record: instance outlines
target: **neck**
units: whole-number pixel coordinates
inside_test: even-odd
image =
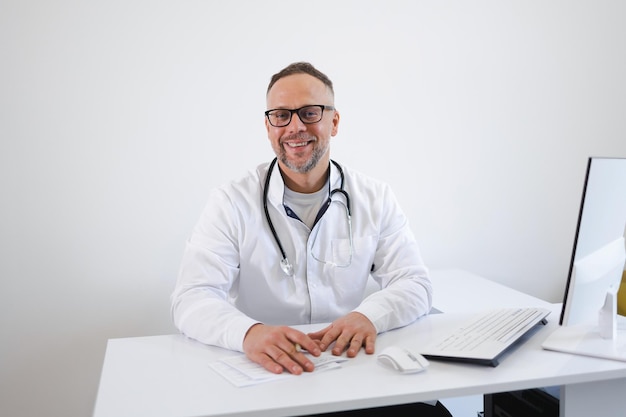
[[[329,161],[321,162],[310,171],[306,173],[301,173],[293,171],[286,167],[279,161],[280,171],[286,186],[291,190],[300,193],[313,193],[319,191],[326,183],[329,173]]]

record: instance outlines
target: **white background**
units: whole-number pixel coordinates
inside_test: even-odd
[[[404,207],[430,268],[460,267],[553,302],[562,298],[588,156],[626,156],[626,1],[313,1],[142,1],[0,0],[0,331],[0,415],[85,417],[91,413],[108,338],[172,333],[168,304],[185,240],[200,213],[209,189],[239,176],[273,156],[263,128],[264,94],[271,75],[295,60],[309,60],[333,79],[341,118],[339,135],[333,139],[332,158],[389,182]]]

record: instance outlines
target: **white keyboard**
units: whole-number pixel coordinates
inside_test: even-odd
[[[541,310],[532,308],[520,308],[516,309],[504,309],[494,310],[478,317],[441,341],[438,347],[443,351],[447,349],[471,351],[479,348],[483,345],[494,343],[502,343],[506,344],[517,339],[518,335],[525,332],[529,326],[533,326],[543,318]]]
[[[487,311],[477,315],[449,334],[434,342],[421,352],[425,356],[472,361],[473,360],[484,360],[493,366],[497,365],[497,357],[538,323],[543,322],[550,311],[545,308],[504,308]]]

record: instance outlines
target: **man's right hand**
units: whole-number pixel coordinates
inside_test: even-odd
[[[270,372],[278,374],[286,370],[291,373],[298,375],[304,372],[310,372],[314,371],[314,364],[299,350],[302,348],[314,356],[319,356],[321,351],[316,342],[305,334],[295,329],[285,326],[270,326],[262,324],[256,324],[248,330],[243,342],[243,349],[247,357],[254,362],[258,363]]]

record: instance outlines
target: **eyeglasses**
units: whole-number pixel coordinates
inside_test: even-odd
[[[296,109],[272,109],[265,112],[265,114],[270,124],[275,127],[283,127],[289,125],[292,119],[292,114],[297,113],[303,124],[311,124],[319,122],[322,119],[324,110],[335,110],[334,106],[320,105],[309,105]]]

